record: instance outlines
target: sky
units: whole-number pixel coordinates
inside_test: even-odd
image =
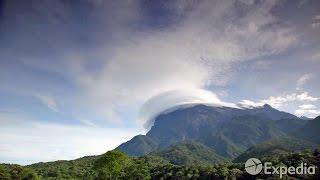
[[[28,0],[24,1],[12,0],[0,0],[0,162],[25,164],[62,159],[72,159],[87,155],[101,154],[114,148],[138,134],[145,134],[149,118],[160,112],[177,104],[190,103],[211,103],[223,105],[239,105],[248,107],[260,106],[267,103],[273,107],[300,116],[315,117],[320,115],[320,0],[228,0],[224,1],[212,0],[174,0],[170,1],[138,0],[109,1],[105,0]]]

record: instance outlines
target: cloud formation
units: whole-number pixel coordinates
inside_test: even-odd
[[[315,105],[311,104],[302,104],[304,105],[300,105],[299,108],[302,109],[306,110],[309,109],[314,109],[317,107]]]
[[[165,92],[154,97],[148,100],[142,107],[139,114],[138,122],[142,124],[147,130],[153,125],[155,117],[162,113],[171,111],[182,106],[191,106],[197,104],[205,104],[211,106],[220,106],[237,107],[231,103],[227,103],[222,101],[212,92],[199,89],[189,89],[185,90],[183,89],[181,90],[176,90]]]
[[[176,24],[171,24],[165,29],[154,29],[136,32],[128,40],[124,40],[112,46],[102,47],[98,53],[101,59],[108,59],[102,64],[99,74],[87,74],[82,72],[76,75],[78,81],[87,91],[89,99],[100,106],[106,106],[112,108],[113,112],[103,113],[113,115],[107,119],[116,118],[118,110],[125,108],[141,106],[148,99],[164,92],[179,89],[207,89],[210,85],[222,86],[226,85],[232,73],[232,66],[238,62],[249,61],[262,56],[277,54],[283,52],[289,47],[295,44],[297,38],[293,31],[290,27],[282,25],[280,20],[271,13],[272,9],[277,5],[277,1],[264,1],[260,3],[251,4],[234,1],[203,1],[194,6],[190,7],[189,2],[180,1],[166,6],[171,8],[170,10],[175,12],[179,10],[179,16],[171,17],[178,19]],[[82,64],[79,68],[84,69]],[[238,7],[234,5],[240,3]],[[242,16],[238,17],[240,12]]]
[[[300,77],[297,81],[297,85],[296,83],[297,89],[301,89],[303,85],[304,86],[307,82],[307,81],[314,77],[314,75],[310,73],[306,74],[305,74]]]
[[[303,92],[301,93],[295,93],[279,96],[271,96],[267,99],[264,99],[257,102],[252,101],[248,100],[243,100],[238,103],[245,106],[261,106],[265,104],[268,104],[276,108],[280,108],[288,103],[297,101],[300,102],[313,102],[318,100],[320,98],[316,97],[310,96],[308,92]]]
[[[319,116],[320,114],[320,110],[318,110],[316,105],[310,104],[303,104],[302,106],[301,104],[297,110],[296,109],[294,113],[299,116],[303,116],[312,117]]]
[[[315,117],[320,115],[320,111],[315,109],[297,109],[295,112],[296,115],[301,116],[311,117]]]
[[[293,93],[284,95],[276,96],[271,96],[267,99],[264,99],[256,102],[249,100],[242,100],[237,104],[241,107],[252,108],[262,106],[265,104],[268,104],[275,108],[282,110],[286,110],[287,106],[294,104],[300,104],[302,103],[296,111],[295,109],[295,114],[300,116],[303,115],[311,117],[316,117],[314,116],[319,115],[319,111],[316,110],[316,106],[311,104],[306,104],[304,103],[316,102],[320,98],[309,95],[309,93],[305,91],[306,92],[297,93]]]

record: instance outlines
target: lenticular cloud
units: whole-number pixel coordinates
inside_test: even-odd
[[[168,91],[160,94],[153,97],[145,103],[142,107],[140,111],[138,120],[147,130],[151,128],[154,122],[155,117],[162,113],[171,111],[182,106],[191,106],[197,104],[205,104],[215,106],[235,106],[232,104],[223,102],[213,93],[209,91],[197,89],[190,90],[178,90]]]

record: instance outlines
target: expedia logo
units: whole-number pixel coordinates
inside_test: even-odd
[[[248,174],[252,175],[256,175],[260,173],[263,169],[263,173],[268,175],[277,174],[278,174],[280,179],[281,177],[282,179],[283,175],[291,174],[290,175],[296,174],[303,175],[303,174],[314,175],[316,171],[316,166],[308,166],[308,164],[306,163],[302,163],[297,167],[289,166],[291,167],[283,166],[273,166],[271,162],[266,162],[262,163],[259,159],[255,158],[251,158],[247,160],[245,164],[245,169]]]
[[[263,166],[260,160],[256,158],[251,158],[247,160],[245,164],[245,168],[246,172],[252,175],[256,175],[260,173],[262,170],[262,166]]]

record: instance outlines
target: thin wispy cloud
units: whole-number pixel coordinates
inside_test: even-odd
[[[304,105],[300,105],[299,108],[307,110],[308,109],[314,109],[317,107],[315,105],[311,104],[302,104]]]
[[[313,78],[314,75],[309,73],[307,74],[305,74],[300,77],[297,81],[297,89],[301,89],[307,82],[309,80],[312,78]]]
[[[35,94],[34,97],[41,101],[42,104],[52,110],[52,111],[59,112],[58,106],[54,99],[52,97],[45,95],[39,94]]]

